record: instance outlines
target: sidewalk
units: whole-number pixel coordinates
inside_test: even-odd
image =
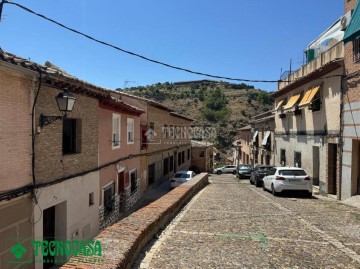
[[[319,192],[319,188],[317,186],[313,186],[313,196],[319,199],[336,201],[345,205],[346,205],[360,209],[360,195],[353,196],[345,200],[337,200],[337,199],[336,195],[329,195],[325,196],[320,194]]]

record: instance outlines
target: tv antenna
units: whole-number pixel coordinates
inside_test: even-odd
[[[124,89],[126,89],[128,87],[129,83],[134,83],[135,85],[136,81],[132,81],[126,80],[124,82]]]

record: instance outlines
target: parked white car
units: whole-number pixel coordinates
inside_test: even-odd
[[[236,165],[228,165],[214,169],[213,173],[220,175],[223,173],[231,173],[235,175],[237,174],[237,169]]]
[[[171,188],[173,188],[177,187],[183,183],[191,179],[195,176],[195,173],[192,171],[179,171],[175,173],[174,177],[170,179],[170,184]]]
[[[263,179],[264,184],[263,185],[263,190],[270,190],[274,196],[285,190],[301,191],[305,191],[308,197],[312,197],[312,180],[310,176],[308,176],[305,170],[301,168],[295,167],[274,167],[269,170],[266,175]]]

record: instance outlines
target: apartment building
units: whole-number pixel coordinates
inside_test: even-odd
[[[143,190],[156,185],[171,178],[177,170],[187,170],[191,164],[191,135],[190,135],[192,119],[186,117],[177,113],[173,110],[155,101],[136,96],[122,92],[118,92],[113,95],[118,95],[120,99],[145,111],[140,117],[141,133],[141,152],[144,156],[141,159],[141,178]]]
[[[259,114],[253,117],[250,122],[252,134],[253,134],[251,144],[250,142],[252,161],[253,161],[252,165],[275,165],[275,150],[276,152],[274,132],[275,128],[275,117],[273,111],[267,111],[267,112]]]
[[[339,198],[340,180],[340,169],[341,135],[340,124],[341,108],[342,78],[344,71],[344,47],[342,43],[343,35],[340,18],[312,42],[306,49],[307,63],[294,72],[282,78],[278,85],[278,91],[273,94],[275,101],[275,165],[303,167],[314,180],[314,185],[318,186],[320,193],[327,194],[332,194]]]
[[[111,99],[104,99],[99,101],[99,166],[106,166],[100,170],[99,191],[99,202],[100,230],[115,222],[132,206],[139,200],[141,193],[140,166],[140,147],[141,143],[140,124],[140,116],[144,111],[112,97]]]
[[[344,47],[345,77],[343,81],[344,91],[342,96],[343,112],[342,122],[343,136],[342,166],[341,175],[342,179],[341,186],[341,199],[347,199],[356,195],[360,195],[360,140],[359,136],[360,132],[360,88],[359,84],[360,62],[360,6],[359,1],[353,0],[345,0],[345,13],[342,20],[344,28],[346,28],[344,36]]]

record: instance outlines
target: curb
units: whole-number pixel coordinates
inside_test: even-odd
[[[108,268],[125,269],[130,268],[143,248],[166,224],[170,222],[173,218],[192,197],[204,187],[208,184],[208,180],[209,174],[205,173],[201,173],[189,181],[174,189],[157,200],[142,208],[125,218],[103,230],[94,240],[100,240],[102,249],[102,256],[77,256],[71,258],[71,262],[64,264],[60,269],[93,269],[97,268],[102,269]],[[93,263],[86,260],[91,260],[91,258],[104,260],[100,263]]]

